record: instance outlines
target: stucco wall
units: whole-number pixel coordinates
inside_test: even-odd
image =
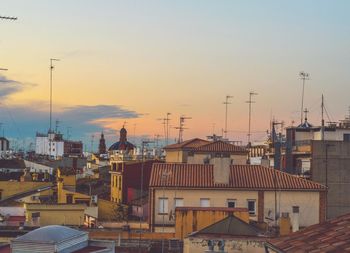
[[[265,251],[263,241],[262,241],[255,239],[226,239],[225,242],[225,252],[230,253],[238,253],[242,252],[247,253],[264,253]],[[186,253],[202,253],[209,249],[207,243],[209,238],[186,238],[185,240],[184,238],[184,248],[183,252]],[[215,250],[217,250],[217,247],[215,247]]]
[[[79,226],[84,224],[84,215],[85,205],[58,205],[52,204],[54,205],[34,204],[25,204],[26,212],[26,222],[32,225],[38,225],[42,226],[53,225],[74,225]],[[32,214],[40,211],[40,217],[38,220],[39,224],[32,223]]]
[[[174,220],[169,220],[169,214],[166,215],[158,214],[159,206],[159,198],[168,197],[168,210],[174,212],[174,198],[184,198],[184,207],[200,207],[200,198],[210,198],[210,207],[227,207],[227,199],[234,199],[236,202],[236,208],[247,208],[248,206],[247,200],[256,200],[256,214],[249,217],[253,220],[258,220],[258,191],[221,190],[216,189],[210,190],[167,190],[157,189],[155,192],[154,223],[155,224],[163,224],[163,216],[165,224],[174,224]],[[277,191],[277,210],[284,212],[288,212],[292,215],[292,206],[300,206],[300,226],[307,226],[319,223],[319,192],[289,191]],[[268,211],[275,209],[275,196],[274,191],[264,191],[264,218],[268,216]]]
[[[167,150],[166,153],[166,162],[169,163],[182,163],[187,161],[187,156],[183,151],[175,150]]]

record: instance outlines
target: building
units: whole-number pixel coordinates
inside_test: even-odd
[[[292,213],[293,207],[300,208],[300,226],[305,227],[325,221],[326,187],[318,183],[303,179],[274,169],[253,165],[231,165],[230,158],[214,158],[209,164],[154,163],[152,170],[149,194],[150,212],[149,223],[152,231],[162,231],[163,226],[167,228],[167,232],[174,231],[174,221],[168,218],[170,213],[174,213],[175,207],[229,207],[234,208],[239,207],[248,208],[250,219],[261,223],[265,223],[269,226],[276,226],[275,217],[279,217],[282,212]]]
[[[0,137],[0,154],[5,153],[10,150],[10,145],[9,140],[4,137]]]
[[[99,142],[99,152],[100,156],[102,154],[106,154],[107,152],[105,140],[103,132],[102,131],[101,136]]]
[[[291,253],[298,252],[302,253],[311,252],[317,252],[321,253],[332,252],[348,252],[350,248],[350,215],[349,213],[327,221],[322,223],[311,226],[297,232],[278,238],[269,240],[265,245],[266,253]]]
[[[175,238],[183,239],[189,235],[194,233],[223,219],[230,216],[234,216],[239,219],[246,223],[249,223],[249,214],[247,208],[239,208],[217,207],[176,207],[175,211],[174,216],[170,215],[170,218],[175,220]]]
[[[144,161],[136,160],[124,161],[114,160],[111,156],[111,168],[110,172],[111,178],[111,201],[116,203],[129,204],[133,200],[144,196],[140,196],[141,192],[141,177],[142,179],[142,185],[143,195],[148,193],[149,182],[151,174],[152,166],[156,161],[154,160],[148,160]]]
[[[166,152],[166,162],[170,163],[181,163],[202,164],[209,163],[210,159],[217,157],[231,157],[231,164],[246,164],[248,156],[248,151],[244,148],[225,142],[221,140],[212,141],[212,142],[196,138],[179,143],[169,145],[164,148]]]
[[[186,141],[179,143],[172,144],[165,147],[163,148],[166,152],[166,162],[169,163],[177,162],[182,163],[187,163],[188,159],[188,154],[196,148],[205,144],[209,143],[210,142],[202,139],[196,138],[194,139],[186,140]]]
[[[16,158],[12,158],[10,159],[0,159],[0,180],[2,181],[15,180],[20,180],[20,178],[23,174],[26,168],[26,166],[24,162],[24,160]]]
[[[316,182],[326,185],[328,187],[327,196],[327,218],[334,218],[350,212],[350,142],[346,141],[314,141],[311,142],[311,179]]]
[[[288,173],[302,175],[309,178],[310,173],[312,152],[311,145],[312,141],[322,140],[331,141],[338,141],[345,142],[350,141],[350,115],[338,123],[331,123],[326,126],[315,126],[309,123],[306,116],[304,122],[297,126],[291,126],[286,128],[285,138],[282,137],[278,138],[276,134],[272,133],[273,136],[270,151],[266,154],[270,162],[271,167],[275,162],[275,157],[279,156],[281,158],[276,162],[281,165],[276,167],[281,168]],[[276,144],[281,147],[279,153]]]
[[[39,228],[30,232],[11,241],[10,249],[12,253],[37,253],[41,252],[52,253],[82,253],[86,252],[95,253],[115,253],[115,244],[113,241],[89,240],[88,233],[63,226],[53,225]]]
[[[250,224],[232,215],[226,217],[202,229],[191,234],[186,238],[184,240],[184,253],[192,253],[215,252],[219,252],[236,253],[240,252],[249,253],[265,253],[264,243],[266,240],[265,232]]]
[[[133,144],[128,141],[127,140],[127,131],[123,126],[120,131],[120,139],[109,147],[109,152],[113,153],[114,152],[118,153],[131,154],[135,147]]]
[[[76,141],[64,140],[62,134],[52,132],[47,134],[37,133],[36,138],[35,153],[38,155],[47,156],[52,157],[56,159],[60,157],[67,156],[82,156],[83,148],[83,143],[80,141]]]

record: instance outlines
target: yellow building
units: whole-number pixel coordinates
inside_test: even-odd
[[[169,163],[186,163],[187,161],[189,152],[202,145],[210,143],[209,141],[204,140],[197,138],[193,139],[191,139],[183,142],[169,145],[165,147],[164,148],[166,152],[166,162]]]
[[[80,226],[84,225],[84,222],[86,205],[82,204],[78,205],[79,204],[25,204],[24,207],[25,207],[26,221],[29,226],[36,226],[59,225],[63,225]]]
[[[266,223],[271,226],[275,225],[275,217],[279,217],[282,212],[291,214],[295,206],[301,211],[295,217],[299,219],[300,228],[315,224],[325,220],[326,186],[269,168],[252,165],[230,165],[229,158],[218,158],[211,164],[180,164],[176,163],[154,164],[152,170],[149,195],[150,211],[150,227],[152,231],[163,232],[174,232],[175,228],[174,220],[170,218],[176,207],[213,207],[248,208],[249,218],[260,223]]]
[[[211,159],[215,157],[225,157],[230,158],[230,163],[237,165],[243,165],[247,163],[248,154],[247,150],[243,148],[220,140],[211,142],[196,138],[191,140],[185,141],[181,143],[173,144],[165,147],[166,155],[166,162],[171,163],[180,163],[201,164],[205,164],[210,163]]]
[[[0,200],[3,200],[12,196],[16,195],[30,191],[34,191],[38,189],[38,190],[52,185],[52,183],[48,182],[28,182],[8,181],[0,181]]]

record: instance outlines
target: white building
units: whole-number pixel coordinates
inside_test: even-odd
[[[57,134],[53,133],[45,134],[37,133],[36,136],[36,140],[35,153],[39,155],[47,155],[55,158],[62,157],[64,153],[64,141],[61,134]]]

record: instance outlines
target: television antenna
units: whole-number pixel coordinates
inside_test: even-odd
[[[299,74],[299,76],[302,81],[302,92],[301,109],[301,113],[300,124],[304,123],[303,122],[303,118],[304,102],[304,92],[305,84],[305,80],[310,80],[310,76],[309,73],[302,71],[300,71]]]
[[[232,104],[229,101],[230,98],[233,98],[233,96],[227,95],[226,94],[226,98],[225,102],[222,103],[225,104],[225,123],[224,136],[225,140],[227,137],[227,118],[228,108],[228,104]]]
[[[255,103],[255,101],[252,101],[252,96],[258,95],[259,94],[252,91],[250,91],[249,94],[249,100],[245,102],[249,104],[249,115],[248,132],[248,145],[252,144],[251,143],[250,138],[251,140],[251,109],[252,103]]]

